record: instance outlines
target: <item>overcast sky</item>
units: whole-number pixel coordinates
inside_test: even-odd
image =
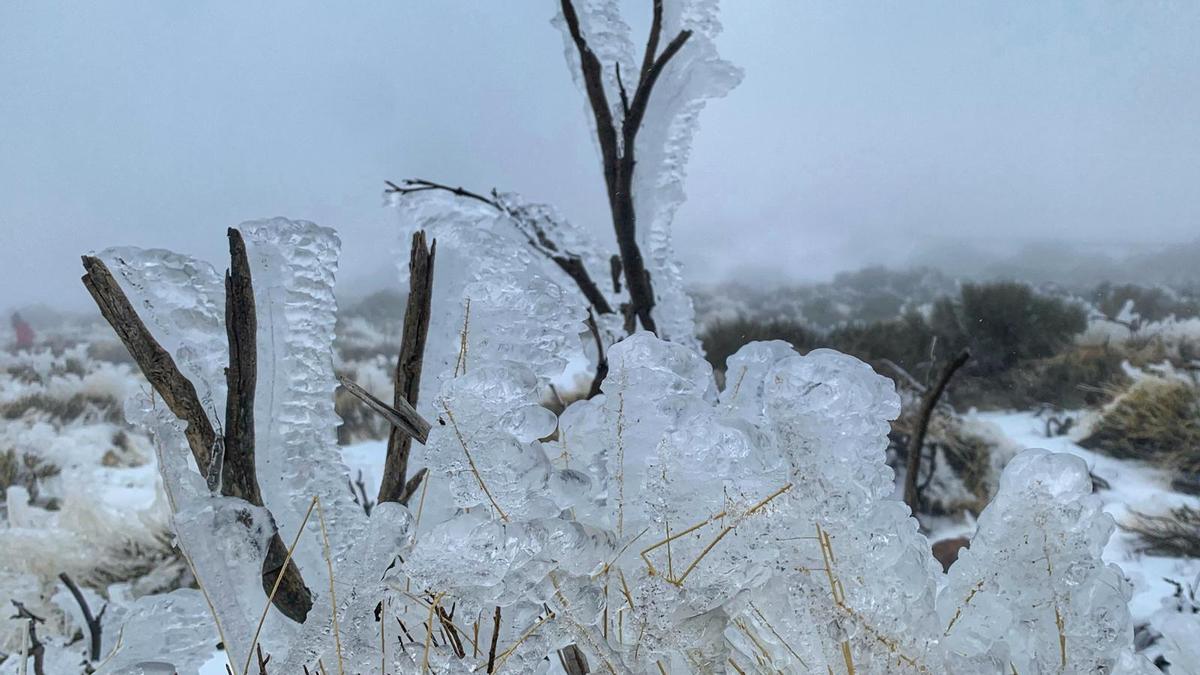
[[[382,268],[395,240],[394,221],[381,200],[382,180],[420,176],[484,190],[495,186],[558,205],[571,218],[609,236],[601,177],[582,102],[563,61],[561,36],[548,24],[558,4],[552,0],[438,0],[206,2],[3,0],[0,17],[0,308],[44,300],[83,306],[78,254],[116,244],[167,247],[221,261],[225,250],[224,228],[249,219],[280,215],[332,225],[343,233],[343,277],[365,276]],[[1054,239],[1130,245],[1191,240],[1200,235],[1200,2],[934,2],[725,0],[721,54],[746,70],[743,85],[704,111],[691,165],[687,203],[676,219],[677,244],[691,279],[747,274],[811,279],[869,262],[900,260],[925,243],[961,238],[979,243]],[[626,3],[637,24],[644,24],[650,0]]]

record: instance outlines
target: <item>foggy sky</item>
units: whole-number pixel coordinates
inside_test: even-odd
[[[282,215],[337,227],[344,241],[341,278],[360,282],[383,268],[396,239],[393,215],[381,206],[382,180],[419,176],[485,190],[494,186],[558,205],[566,215],[611,239],[599,166],[582,100],[564,64],[561,35],[548,24],[558,4],[552,0],[402,0],[333,3],[308,1],[216,2],[4,0],[0,16],[0,308],[44,300],[84,307],[78,254],[118,243],[171,248],[221,262],[225,256],[224,228],[249,219]],[[746,71],[744,84],[703,112],[690,168],[689,200],[676,219],[676,242],[690,278],[755,277],[815,278],[868,262],[901,261],[922,247],[963,239],[983,247],[1036,238],[1127,246],[1193,240],[1200,230],[1200,2],[822,2],[725,0],[721,52]],[[640,28],[645,25],[649,1],[626,3]]]

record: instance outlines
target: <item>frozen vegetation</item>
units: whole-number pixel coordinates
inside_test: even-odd
[[[142,359],[149,387],[121,365],[67,377],[47,361],[35,387],[95,390],[114,369],[132,431],[117,458],[119,477],[85,465],[72,484],[92,486],[86,503],[68,489],[54,509],[19,480],[7,488],[0,583],[22,612],[4,622],[2,673],[196,673],[218,653],[234,673],[538,673],[553,669],[613,673],[1154,673],[1152,663],[1134,652],[1133,585],[1104,555],[1115,524],[1079,451],[1025,450],[1008,462],[969,546],[945,574],[904,502],[887,459],[889,426],[902,404],[893,382],[856,358],[824,348],[802,354],[783,341],[751,342],[729,357],[722,388],[702,352],[669,238],[695,122],[705,100],[729,92],[741,74],[716,54],[716,2],[670,2],[658,20],[663,68],[640,68],[616,2],[586,0],[558,16],[572,73],[581,73],[601,137],[636,113],[635,133],[616,139],[617,155],[639,157],[632,181],[637,228],[620,245],[627,283],[632,244],[653,284],[651,303],[611,271],[610,252],[552,208],[508,193],[469,196],[414,181],[391,190],[404,246],[418,229],[436,244],[428,333],[415,409],[432,427],[407,457],[416,492],[366,507],[337,444],[333,348],[338,235],[326,227],[283,219],[248,222],[231,231],[231,269],[162,250],[111,248],[86,261],[93,295],[106,270],[163,352]],[[150,589],[126,571],[97,579],[73,559],[137,546],[162,548],[163,567],[183,577]],[[1200,672],[1196,614],[1176,612],[1161,623],[1172,674]],[[550,385],[582,353],[600,374],[595,391],[556,414],[544,405]],[[11,431],[42,445],[92,426],[45,428],[34,419]],[[630,77],[655,78],[654,97],[627,102],[617,65]],[[608,118],[598,111],[587,58],[599,60]],[[92,588],[77,600],[55,577],[65,570]],[[143,498],[109,505],[118,478]],[[127,342],[137,343],[135,321],[113,322]],[[74,460],[65,453],[55,459],[69,474]],[[115,418],[97,429],[125,433]]]

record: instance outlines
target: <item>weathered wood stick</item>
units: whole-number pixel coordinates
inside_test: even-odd
[[[436,242],[427,246],[424,230],[413,234],[410,254],[409,277],[409,293],[406,306],[401,343],[394,375],[393,408],[402,409],[406,405],[414,410],[418,400],[424,353],[430,322]],[[408,490],[408,464],[413,436],[404,429],[394,425],[390,430],[382,480],[377,499],[379,503],[390,501],[405,503],[414,490]]]
[[[431,426],[412,406],[403,401],[398,408],[385,403],[345,376],[338,376],[338,380],[346,390],[360,400],[370,409],[384,417],[390,424],[423,444],[426,442]]]

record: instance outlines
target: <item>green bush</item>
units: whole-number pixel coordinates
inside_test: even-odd
[[[1087,325],[1086,313],[1082,307],[1066,300],[1038,294],[1028,285],[1012,282],[997,282],[984,284],[964,284],[957,303],[944,299],[935,304],[930,323],[942,346],[942,354],[954,353],[963,348],[970,348],[973,357],[968,369],[973,374],[992,375],[1006,371],[1020,362],[1051,357],[1071,343],[1074,337],[1084,331]]]

